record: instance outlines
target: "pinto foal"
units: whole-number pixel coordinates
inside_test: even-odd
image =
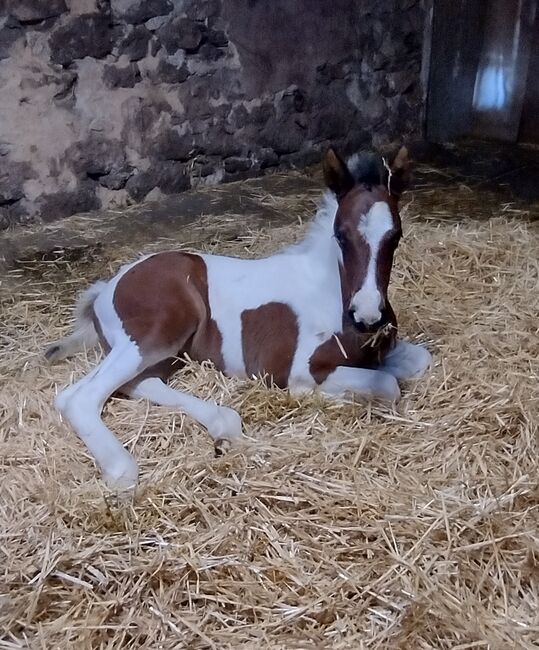
[[[279,386],[298,393],[318,388],[326,394],[341,395],[348,391],[367,398],[397,400],[401,394],[397,380],[420,376],[430,364],[430,354],[422,347],[396,340],[397,324],[387,293],[394,253],[402,233],[397,202],[410,174],[407,150],[403,147],[390,164],[373,154],[354,156],[347,164],[330,148],[323,161],[324,177],[329,190],[304,240],[266,258],[252,260],[171,251],[154,254],[122,267],[112,280],[95,282],[78,300],[74,333],[47,349],[46,356],[53,362],[99,342],[108,354],[89,374],[57,395],[56,406],[88,447],[111,488],[126,489],[137,485],[138,464],[100,418],[104,403],[116,390],[135,398],[145,398],[157,404],[181,409],[204,426],[215,441],[232,441],[242,436],[241,418],[236,411],[170,388],[165,381],[180,365],[185,352],[196,361],[210,360],[227,375],[246,377],[262,374]]]

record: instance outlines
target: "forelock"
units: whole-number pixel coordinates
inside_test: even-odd
[[[366,152],[359,154],[354,154],[347,162],[348,168],[353,177],[356,184],[362,184],[371,187],[387,184],[387,179],[388,173],[382,157],[376,153]]]

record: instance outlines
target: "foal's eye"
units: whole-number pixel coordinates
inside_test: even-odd
[[[335,231],[334,236],[337,242],[341,248],[343,248],[345,244],[346,241],[344,233],[340,231]]]

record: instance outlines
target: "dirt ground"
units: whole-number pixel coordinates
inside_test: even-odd
[[[415,188],[403,203],[404,238],[397,257],[391,291],[403,337],[425,343],[434,354],[434,365],[426,379],[404,385],[404,398],[396,408],[350,401],[332,402],[315,395],[293,400],[285,391],[266,389],[261,382],[227,379],[208,366],[189,365],[174,385],[237,408],[245,421],[246,444],[222,458],[215,458],[210,437],[188,417],[138,401],[110,400],[104,418],[141,463],[141,484],[133,504],[113,504],[82,444],[52,409],[55,392],[93,366],[98,353],[81,354],[56,366],[46,365],[42,349],[68,330],[71,306],[78,291],[142,252],[179,247],[244,256],[264,255],[300,238],[322,191],[319,172],[283,174],[204,190],[113,213],[84,215],[0,237],[0,257],[4,264],[0,294],[0,648],[272,648],[532,649],[539,638],[539,261],[539,207],[535,199],[499,184],[440,161],[420,167]]]

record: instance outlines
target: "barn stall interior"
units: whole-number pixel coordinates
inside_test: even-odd
[[[538,633],[538,379],[539,244],[535,108],[538,70],[533,40],[535,2],[463,2],[395,0],[330,3],[233,1],[22,1],[5,3],[0,32],[0,195],[2,271],[0,384],[1,523],[0,646],[7,648],[237,648],[534,648]],[[405,139],[418,160],[413,189],[403,198],[403,234],[390,287],[402,337],[427,344],[435,359],[427,378],[405,384],[403,400],[394,407],[311,395],[296,398],[259,380],[228,379],[208,365],[189,364],[172,384],[238,409],[244,419],[246,439],[242,447],[216,459],[207,433],[183,414],[138,401],[111,399],[104,416],[141,463],[141,483],[133,501],[120,502],[106,491],[81,443],[53,409],[54,394],[92,367],[99,355],[89,351],[53,367],[43,361],[45,345],[66,333],[76,292],[144,252],[180,248],[249,257],[264,255],[301,238],[324,188],[317,161],[329,143],[348,153]]]

